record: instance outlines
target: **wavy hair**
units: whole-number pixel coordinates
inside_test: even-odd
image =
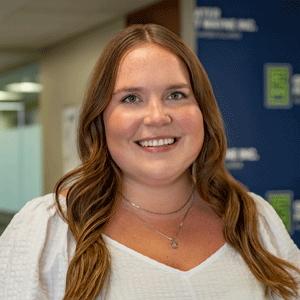
[[[130,26],[123,30],[111,40],[102,53],[94,69],[81,111],[78,129],[78,147],[81,164],[78,168],[68,173],[58,181],[55,187],[56,201],[60,215],[67,222],[76,242],[76,251],[68,267],[66,282],[66,291],[63,300],[86,299],[95,299],[98,294],[107,290],[110,276],[110,256],[101,234],[108,222],[115,212],[118,204],[118,193],[122,193],[122,172],[113,160],[108,150],[105,134],[103,118],[103,113],[112,96],[120,61],[126,52],[138,45],[145,43],[154,43],[168,50],[179,57],[185,64],[189,73],[192,89],[203,116],[205,132],[205,136],[203,146],[196,160],[190,168],[195,181],[195,187],[199,195],[223,220],[223,235],[227,243],[241,255],[256,279],[266,286],[265,292],[266,296],[272,291],[285,299],[298,296],[296,279],[286,269],[291,269],[300,275],[300,270],[291,264],[269,253],[261,244],[258,233],[258,220],[256,204],[244,186],[236,181],[225,168],[226,140],[221,115],[215,99],[211,85],[207,75],[197,57],[179,37],[164,27],[152,24]],[[69,188],[66,197],[67,210],[63,211],[59,199],[59,195],[65,187]]]

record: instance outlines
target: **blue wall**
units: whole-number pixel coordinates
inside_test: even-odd
[[[227,1],[212,0],[208,1],[197,1],[197,7],[195,11],[195,24],[197,32],[198,56],[205,69],[211,81],[215,95],[223,117],[228,141],[228,150],[226,160],[227,168],[236,179],[244,184],[253,192],[262,196],[271,203],[282,219],[296,244],[300,247],[300,157],[299,153],[300,137],[300,75],[300,40],[299,35],[300,23],[299,4],[293,2],[259,1]]]

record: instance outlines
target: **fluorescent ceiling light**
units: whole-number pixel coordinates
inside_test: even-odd
[[[10,92],[0,91],[0,101],[15,101],[20,100],[20,95],[16,93]]]
[[[42,85],[38,83],[30,82],[22,82],[20,83],[14,83],[6,85],[6,90],[13,92],[20,93],[40,93],[42,90]]]

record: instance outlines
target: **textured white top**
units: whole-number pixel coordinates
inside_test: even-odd
[[[111,284],[107,294],[107,300],[153,300],[191,300],[195,299],[238,300],[257,300],[264,299],[264,288],[261,283],[256,280],[241,257],[233,248],[226,244],[200,265],[186,272],[178,270],[158,262],[132,250],[106,236],[103,236],[112,256],[112,271]],[[0,238],[0,300],[22,300],[49,299],[61,300],[64,294],[66,273],[70,260],[75,249],[75,242],[66,223],[59,216],[54,205],[54,193],[30,201],[14,218]],[[270,204],[261,197],[251,193],[257,204],[259,213],[259,225],[260,237],[266,249],[277,256],[289,261],[300,268],[300,251],[291,239],[282,222]],[[272,293],[272,299],[282,299]],[[65,208],[65,198],[61,196],[61,200]],[[103,299],[100,294],[99,299]]]

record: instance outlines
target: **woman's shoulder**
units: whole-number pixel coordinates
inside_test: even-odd
[[[47,214],[52,215],[56,212],[55,207],[56,206],[55,195],[54,193],[50,193],[43,196],[38,197],[26,203],[26,205],[19,211],[22,212],[22,210],[35,210],[47,212]],[[60,195],[59,200],[61,205],[65,205],[65,197],[64,197]]]
[[[262,243],[266,247],[268,251],[277,256],[289,261],[294,262],[296,258],[300,261],[300,251],[292,239],[285,226],[283,222],[275,210],[270,203],[260,196],[253,193],[249,193],[249,194],[255,202],[256,204],[258,215],[258,223],[259,233]]]
[[[14,217],[0,238],[0,293],[7,295],[7,299],[17,299],[17,295],[21,290],[26,291],[22,299],[37,299],[39,287],[41,283],[40,280],[47,282],[49,286],[61,284],[57,282],[51,282],[55,279],[52,275],[53,271],[62,275],[58,276],[61,283],[64,284],[64,278],[70,256],[72,254],[73,246],[68,225],[60,216],[56,207],[55,194],[49,194],[44,196],[36,198],[28,202]],[[65,208],[65,198],[61,196],[58,198],[63,209]],[[49,295],[55,291],[43,291]],[[9,297],[12,295],[16,297]],[[54,297],[53,299],[59,299]]]
[[[30,226],[30,224],[40,221],[44,223],[51,218],[55,218],[58,213],[57,206],[55,199],[55,194],[51,193],[34,199],[26,203],[26,205],[15,215],[10,223],[7,228],[7,230],[12,230],[10,229],[25,226]],[[64,197],[60,195],[59,200],[63,210],[64,212],[66,208],[66,203]]]
[[[267,231],[263,233],[265,233],[272,234],[270,233],[277,235],[275,234],[283,233],[284,237],[289,234],[288,233],[285,227],[285,226],[277,213],[270,203],[267,201],[262,197],[254,193],[249,193],[249,194],[255,202],[258,214],[258,218],[259,224],[261,228],[259,229],[264,229]]]
[[[271,204],[266,200],[262,197],[254,193],[249,193],[253,200],[255,201],[258,213],[258,220],[262,222],[267,229],[275,234],[279,234],[279,237],[289,237],[289,235],[285,226],[283,222]]]
[[[18,242],[23,241],[23,244],[36,243],[50,237],[54,234],[53,228],[66,231],[68,229],[68,225],[61,217],[58,211],[55,199],[55,194],[51,193],[34,199],[26,203],[26,205],[15,215],[0,238],[1,242],[0,248],[4,244],[8,244],[14,240]],[[64,213],[66,210],[66,198],[59,194],[59,201]]]
[[[48,238],[52,231],[52,227],[58,228],[68,227],[61,217],[58,212],[57,205],[55,199],[55,194],[51,193],[34,199],[26,203],[26,204],[13,218],[0,238],[0,248],[13,242],[13,240],[18,242],[22,241],[27,244]],[[59,201],[64,212],[66,209],[66,205],[65,198],[60,195]]]
[[[276,219],[279,217],[274,209],[269,202],[262,197],[254,193],[250,192],[248,193],[255,202],[256,204],[257,210],[259,215],[265,218],[266,217]]]

